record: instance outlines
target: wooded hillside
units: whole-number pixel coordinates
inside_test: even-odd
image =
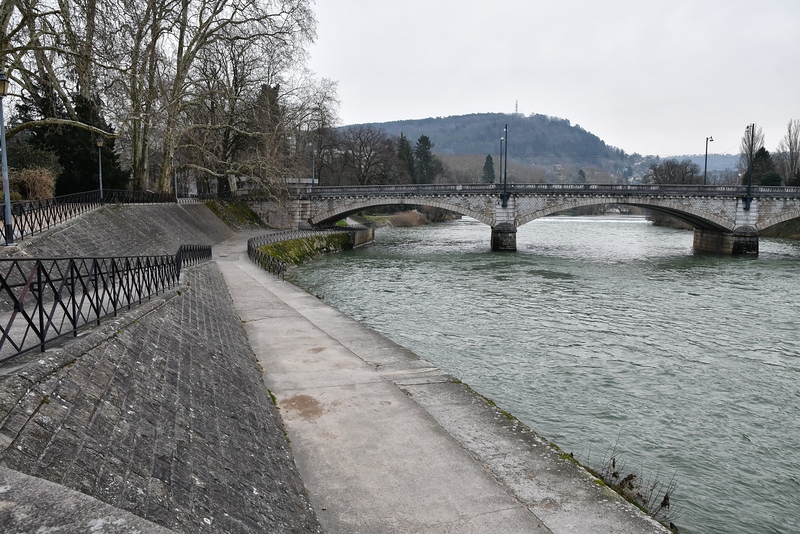
[[[410,139],[415,139],[421,135],[427,135],[434,142],[434,152],[442,155],[489,154],[498,155],[505,125],[508,124],[508,159],[523,164],[533,164],[547,167],[557,164],[585,166],[589,165],[609,170],[616,170],[625,165],[627,157],[624,151],[607,145],[600,138],[567,120],[543,115],[532,115],[487,113],[370,124],[384,130],[391,135],[403,134]]]

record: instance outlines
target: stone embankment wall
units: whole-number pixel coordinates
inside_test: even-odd
[[[368,243],[374,240],[374,227],[365,227],[364,229],[353,233],[353,239],[352,243],[354,247],[357,247]]]
[[[299,220],[297,212],[298,212],[299,201],[286,199],[282,200],[270,199],[247,199],[245,202],[251,210],[257,214],[264,224],[271,228],[282,229],[297,229]]]
[[[374,228],[365,228],[361,230],[350,232],[343,232],[326,235],[315,235],[275,242],[260,248],[269,255],[287,264],[296,266],[319,256],[349,250],[370,242],[374,239]]]
[[[52,481],[177,532],[316,532],[320,530],[289,448],[281,422],[216,263],[210,262],[185,270],[183,286],[44,353],[25,356],[0,369],[0,467]],[[23,243],[15,252],[32,256],[173,254],[181,243],[216,244],[232,234],[204,205],[183,206],[132,206],[104,208]],[[30,509],[48,505],[31,495],[6,504],[0,510],[0,524],[12,519],[19,527],[23,511],[31,522],[24,531],[35,531],[40,527]]]
[[[8,251],[33,257],[78,257],[175,254],[182,244],[214,245],[230,237],[234,232],[203,204],[183,204],[179,205],[109,205],[40,234],[27,236]]]

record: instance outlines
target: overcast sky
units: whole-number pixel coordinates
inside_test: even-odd
[[[666,156],[704,153],[706,136],[714,136],[709,153],[737,153],[746,126],[752,122],[763,129],[768,150],[773,151],[785,133],[789,119],[800,119],[800,0],[648,0],[555,0],[315,0],[318,37],[312,48],[310,67],[318,76],[338,81],[339,115],[341,125],[490,112],[514,113],[517,101],[520,114],[543,114],[567,119],[626,152]]]

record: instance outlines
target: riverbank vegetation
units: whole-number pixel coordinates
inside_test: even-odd
[[[390,225],[396,227],[417,227],[429,224],[432,222],[420,212],[411,210],[398,213],[393,216],[390,221]]]
[[[682,514],[682,509],[671,502],[671,497],[677,486],[674,475],[666,485],[656,477],[644,474],[642,470],[633,470],[628,467],[623,456],[618,452],[616,443],[611,447],[598,470],[583,464],[571,453],[564,452],[558,445],[543,438],[514,416],[501,408],[489,398],[479,393],[467,384],[454,377],[454,383],[462,385],[508,419],[524,427],[532,434],[558,452],[561,459],[574,463],[594,476],[598,483],[609,488],[672,531],[678,533],[678,528],[674,523]],[[586,463],[592,462],[590,457]]]
[[[656,476],[647,475],[641,470],[631,469],[627,464],[624,457],[619,454],[615,445],[611,450],[609,455],[605,458],[599,471],[583,466],[606,485],[648,514],[657,521],[677,532],[674,522],[682,515],[681,507],[672,504],[671,497],[677,486],[674,476],[665,484]]]

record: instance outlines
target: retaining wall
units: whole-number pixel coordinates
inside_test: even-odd
[[[0,467],[62,485],[67,511],[75,490],[177,532],[319,532],[319,525],[298,472],[281,423],[217,264],[207,263],[185,270],[184,285],[43,353],[29,354],[0,369]],[[187,205],[145,205],[102,208],[4,250],[8,253],[38,257],[175,253],[181,243],[217,244],[233,234],[204,204]],[[68,524],[67,518],[50,517],[57,512],[49,503],[21,488],[0,507],[0,524],[10,524],[8,514],[14,514],[18,530],[35,532],[45,525],[39,518],[46,516],[51,523]],[[90,515],[75,519],[76,531],[85,531],[108,516]]]

